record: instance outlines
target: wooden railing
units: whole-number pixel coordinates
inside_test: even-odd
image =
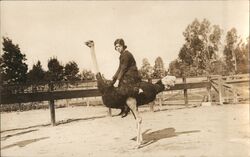
[[[48,101],[53,100],[68,99],[77,98],[90,97],[94,97],[101,96],[101,93],[97,90],[99,89],[84,89],[80,90],[75,90],[57,91],[53,91],[53,90],[45,92],[25,93],[7,94],[9,93],[1,93],[1,104],[21,103],[33,102],[38,101]],[[188,89],[201,88],[210,87],[210,82],[201,82],[197,83],[181,83],[177,84],[169,89],[166,89],[166,91],[177,90],[184,90]]]
[[[231,99],[233,99],[233,103],[238,103],[238,101],[240,94],[237,88],[237,86],[232,85],[235,84],[242,84],[240,83],[248,84],[248,89],[249,87],[249,74],[241,74],[241,75],[223,76],[218,75],[212,76],[210,81],[211,83],[212,88],[218,93],[219,97],[219,104],[229,103],[226,101],[228,98],[227,94],[225,94],[226,92],[227,91],[231,93],[232,93],[232,95]]]
[[[99,89],[86,89],[74,90],[58,91],[54,91],[53,85],[50,85],[49,89],[48,91],[29,93],[1,93],[1,104],[2,104],[23,103],[41,101],[49,101],[49,104],[51,116],[51,123],[53,126],[56,125],[55,116],[55,100],[66,99],[78,98],[89,97],[94,97],[101,96],[101,93],[97,90]],[[183,79],[184,83],[179,83],[172,87],[168,89],[166,89],[166,91],[179,90],[184,90],[184,97],[186,105],[188,103],[187,90],[188,89],[203,88],[207,88],[209,89],[211,87],[210,82],[187,83],[185,83],[185,79]],[[111,110],[109,108],[109,115]]]
[[[48,90],[46,91],[37,92],[29,93],[9,93],[1,92],[0,99],[0,104],[4,104],[23,103],[41,101],[49,101],[49,105],[51,114],[51,121],[52,125],[56,125],[55,118],[55,106],[54,104],[55,100],[66,99],[80,98],[89,97],[96,97],[101,96],[101,94],[98,90],[97,88],[93,89],[78,89],[61,91],[59,90],[54,90],[54,88],[53,84],[48,86]],[[188,89],[202,88],[206,88],[207,90],[208,101],[211,101],[211,87],[212,87],[218,92],[219,96],[219,101],[222,105],[223,102],[222,99],[222,88],[231,86],[227,84],[229,84],[247,82],[249,82],[249,77],[247,78],[245,74],[243,78],[239,79],[226,80],[227,79],[220,76],[218,77],[212,76],[214,77],[207,77],[209,78],[205,81],[199,82],[194,82],[186,83],[186,78],[183,78],[183,82],[182,83],[178,83],[174,86],[169,89],[167,89],[164,91],[182,90],[184,91],[184,100],[185,104],[188,104]],[[234,89],[232,92],[236,93],[237,96],[237,93]],[[224,79],[225,81],[221,81]]]

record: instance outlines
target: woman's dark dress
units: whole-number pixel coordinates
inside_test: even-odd
[[[141,77],[140,77],[138,69],[136,65],[136,62],[133,56],[129,51],[126,50],[120,55],[119,60],[120,60],[119,67],[113,78],[114,81],[118,79],[119,81],[118,90],[120,91],[122,95],[133,96],[138,93],[139,88],[138,87],[138,83],[141,82]]]

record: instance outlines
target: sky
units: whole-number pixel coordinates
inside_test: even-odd
[[[249,35],[249,1],[0,1],[1,7],[1,36],[9,37],[14,43],[19,45],[22,53],[26,54],[28,67],[31,69],[33,64],[40,60],[44,69],[47,70],[47,63],[50,57],[56,57],[64,65],[70,61],[75,61],[78,65],[81,72],[84,69],[93,70],[93,66],[89,48],[83,44],[88,40],[93,40],[95,45],[97,60],[101,72],[106,78],[111,78],[117,69],[119,64],[119,53],[114,50],[114,41],[118,38],[123,38],[129,50],[134,56],[137,62],[137,65],[140,69],[143,58],[147,58],[152,66],[157,56],[161,56],[167,69],[169,63],[178,57],[178,53],[185,41],[182,33],[189,24],[196,18],[201,21],[205,18],[209,20],[212,25],[219,25],[223,30],[223,36],[225,36],[227,31],[234,27],[237,29],[237,33],[245,40]],[[1,54],[3,53],[1,47]]]

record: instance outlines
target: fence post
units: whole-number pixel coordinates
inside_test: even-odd
[[[219,91],[218,89],[219,93],[219,104],[222,105],[224,101],[223,98],[223,82],[221,74],[218,78],[218,83]]]
[[[24,90],[22,86],[23,85],[19,85],[19,89],[18,89],[17,93],[24,93]],[[18,104],[18,108],[19,112],[23,111],[23,107],[22,103],[19,102]]]
[[[212,101],[211,96],[211,77],[209,75],[207,78],[208,83],[209,81],[209,86],[207,88],[208,98],[208,102],[211,102]]]
[[[51,118],[51,125],[54,126],[56,125],[55,118],[55,107],[54,100],[50,100],[49,103],[50,112]],[[52,92],[53,92],[54,88],[54,85],[51,81],[49,84],[49,91]]]
[[[184,99],[185,105],[188,105],[188,98],[187,89],[184,88]],[[183,83],[186,84],[186,77],[181,78],[183,79]],[[186,87],[186,86],[185,85],[185,87]]]
[[[66,82],[66,90],[69,90],[69,82]],[[66,106],[69,107],[69,99],[66,99]]]
[[[236,88],[234,88],[236,87],[232,88],[233,92],[233,103],[236,104],[238,103],[238,97]]]
[[[154,102],[150,102],[149,104],[150,108],[150,111],[154,112],[154,107],[155,103]]]
[[[86,104],[87,102],[87,107],[91,106],[90,105],[90,103],[89,98],[85,98],[87,99],[87,100]]]
[[[162,110],[162,106],[163,96],[163,92],[159,93],[159,110],[161,111]]]
[[[111,117],[112,115],[112,111],[110,107],[108,109],[108,116]]]

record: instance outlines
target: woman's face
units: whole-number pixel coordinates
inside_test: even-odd
[[[115,46],[115,50],[119,52],[120,54],[123,50],[123,46],[119,44],[116,44]]]

